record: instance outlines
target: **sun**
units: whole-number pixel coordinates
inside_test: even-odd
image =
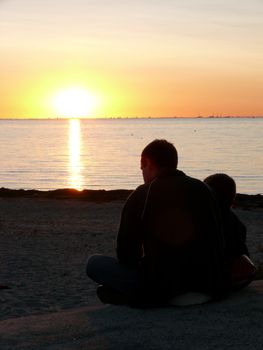
[[[54,95],[53,100],[53,107],[55,111],[59,117],[69,118],[73,118],[90,117],[93,112],[96,105],[97,105],[97,101],[96,97],[89,92],[89,91],[84,88],[78,87],[69,87],[71,88],[66,88],[59,91]]]

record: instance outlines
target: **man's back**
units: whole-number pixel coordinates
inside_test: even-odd
[[[153,181],[149,187],[145,204],[142,221],[144,256],[142,265],[143,273],[149,285],[154,285],[158,292],[172,296],[189,290],[194,291],[207,292],[220,295],[225,287],[226,279],[225,263],[223,253],[223,240],[217,208],[206,186],[200,181],[189,177],[177,171],[171,174],[164,174]]]

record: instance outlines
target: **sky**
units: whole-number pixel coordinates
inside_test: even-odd
[[[82,103],[80,98],[75,100],[70,93],[64,94],[59,107],[57,96],[63,91],[77,90],[87,92],[90,105],[85,112],[87,117],[182,117],[215,115],[220,116],[263,116],[263,110],[263,0],[89,0],[0,0],[0,118],[50,118],[68,116],[64,109],[71,111]]]

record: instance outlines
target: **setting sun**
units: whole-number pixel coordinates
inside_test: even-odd
[[[53,98],[53,107],[55,111],[59,117],[64,117],[68,118],[73,117],[89,117],[93,113],[95,108],[97,104],[97,98],[84,88],[76,87],[72,87],[70,88],[64,89],[57,92],[57,93]]]

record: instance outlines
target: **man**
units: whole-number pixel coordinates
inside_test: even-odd
[[[217,206],[208,188],[203,182],[187,176],[177,169],[178,156],[174,145],[164,140],[155,140],[144,148],[141,157],[141,168],[144,180],[144,184],[138,187],[127,200],[122,212],[120,226],[117,238],[117,259],[98,255],[92,256],[89,260],[87,266],[87,275],[104,286],[97,291],[101,301],[116,303],[124,303],[142,305],[161,305],[166,303],[175,296],[189,292],[196,292],[208,294],[215,298],[222,298],[228,290],[229,279],[225,265],[224,244],[220,221]]]

